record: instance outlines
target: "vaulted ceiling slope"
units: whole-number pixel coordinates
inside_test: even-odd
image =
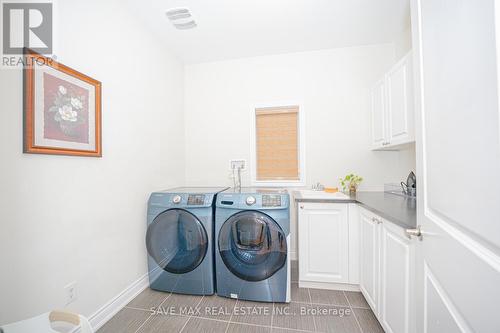
[[[126,3],[157,37],[164,41],[175,54],[186,63],[195,63],[264,55],[383,43],[392,43],[409,25],[409,0],[126,0]],[[177,30],[167,18],[165,13],[169,8],[188,7],[197,23],[197,28],[186,30]]]

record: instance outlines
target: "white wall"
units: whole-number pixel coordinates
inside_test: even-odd
[[[328,186],[337,186],[339,177],[351,172],[356,173],[366,178],[359,190],[382,190],[384,183],[405,181],[409,171],[415,169],[414,147],[402,152],[372,152],[369,147],[369,89],[395,62],[394,45],[376,45],[251,58],[221,62],[206,63],[187,66],[185,70],[186,182],[191,185],[232,185],[229,175],[229,159],[240,158],[247,159],[251,167],[252,131],[252,119],[255,105],[283,101],[301,101],[301,111],[305,112],[306,178],[308,186],[318,181]],[[292,217],[292,255],[295,251],[296,223]],[[244,185],[251,185],[251,174],[248,169],[242,176]]]
[[[409,52],[412,48],[411,25],[410,21],[408,21],[407,24],[404,29],[401,33],[397,35],[395,40],[394,42],[396,59],[400,59],[401,58]]]
[[[22,76],[20,70],[0,70],[0,272],[0,324],[21,319],[57,308],[64,308],[65,295],[62,287],[70,282],[77,281],[78,300],[68,308],[89,315],[147,272],[144,241],[147,195],[154,190],[184,184],[183,66],[135,20],[133,13],[127,12],[118,0],[89,0],[85,1],[65,0],[58,3],[57,57],[61,62],[103,82],[103,158],[91,158],[33,155],[22,154]]]
[[[308,185],[318,181],[330,186],[337,186],[339,177],[351,171],[362,175],[365,179],[361,189],[380,189],[385,182],[400,181],[415,164],[399,152],[372,152],[369,148],[369,89],[394,63],[394,47],[390,45],[369,46],[251,58],[238,60],[190,65],[185,68],[185,123],[186,145],[186,182],[193,185],[231,185],[229,175],[229,160],[233,158],[243,158],[250,162],[252,144],[252,119],[255,105],[283,101],[301,101],[301,111],[305,112],[306,176]],[[243,185],[250,185],[250,171],[243,173]]]

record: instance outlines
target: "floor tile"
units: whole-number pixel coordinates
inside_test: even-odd
[[[314,304],[334,305],[341,306],[350,306],[343,292],[338,290],[311,289],[309,289],[310,294],[311,298],[311,302]]]
[[[184,333],[196,332],[197,333],[216,333],[225,332],[226,329],[229,323],[221,321],[199,318],[195,317],[191,317],[187,323],[182,331]]]
[[[294,261],[292,261],[291,270],[291,281],[294,282],[298,282],[299,275],[298,264],[293,265]]]
[[[127,304],[127,306],[149,310],[154,307],[158,307],[170,294],[165,292],[156,291],[149,288],[147,288],[135,298]]]
[[[354,312],[363,331],[363,333],[384,333],[384,331],[380,324],[373,313],[370,309],[361,309],[355,308]]]
[[[203,296],[196,296],[180,294],[176,294],[172,293],[163,303],[161,306],[162,310],[171,313],[185,315],[192,315],[196,314],[197,305],[199,304]]]
[[[98,333],[130,333],[136,332],[144,333],[177,332],[214,333],[222,332],[235,333],[292,333],[317,331],[327,333],[384,333],[383,329],[370,309],[361,307],[369,307],[361,293],[299,288],[297,283],[292,284],[292,304],[277,304],[234,300],[216,296],[195,296],[163,293],[147,289],[130,302],[128,306],[119,312],[98,331]],[[163,302],[158,312],[152,315],[149,309],[153,306],[157,306]],[[337,304],[348,304],[347,299],[352,304],[353,310],[346,306],[333,306]],[[312,299],[316,304],[309,304],[309,293]]]
[[[114,333],[118,332],[127,333],[133,333],[150,317],[150,312],[146,311],[125,308],[120,311],[113,317],[104,325],[99,329],[97,333]]]
[[[294,302],[310,303],[311,302],[309,294],[308,288],[300,288],[298,287],[298,283],[292,283],[291,286],[291,301]]]
[[[313,331],[315,330],[314,320],[311,311],[311,305],[302,303],[291,303],[289,304],[275,304],[273,314],[272,326],[284,328]]]
[[[344,292],[352,308],[353,307],[369,309],[370,308],[367,302],[361,292],[356,292],[346,291]]]
[[[226,333],[271,333],[271,328],[269,327],[258,326],[241,324],[230,323],[228,329]]]
[[[359,326],[354,315],[349,307],[326,306],[318,305],[312,305],[313,310],[317,311],[314,315],[315,322],[317,331],[329,333],[361,333]]]
[[[188,320],[190,318],[185,316],[165,315],[152,315],[140,329],[137,333],[157,333],[170,332],[175,333],[180,332]],[[122,332],[118,330],[117,332]]]
[[[272,317],[273,305],[272,303],[265,303],[245,301],[238,301],[234,309],[232,318],[231,319],[232,322],[246,323],[250,324],[266,326],[270,326]]]
[[[271,332],[274,333],[293,333],[310,332],[308,331],[302,331],[290,329],[281,328],[273,327],[272,328]]]
[[[195,315],[200,317],[216,319],[229,321],[233,310],[236,304],[236,300],[223,297],[215,296],[205,296],[199,305],[200,309],[200,313]]]

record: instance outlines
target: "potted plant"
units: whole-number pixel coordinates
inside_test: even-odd
[[[344,177],[345,178],[340,178],[341,185],[343,189],[344,193],[345,191],[346,193],[348,188],[350,193],[356,193],[357,188],[362,181],[363,179],[362,177],[354,174],[349,174]]]

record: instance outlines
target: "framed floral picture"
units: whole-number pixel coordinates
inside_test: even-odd
[[[101,83],[75,70],[37,53],[29,49],[25,49],[24,76],[24,153],[88,156],[102,157],[101,132]]]

